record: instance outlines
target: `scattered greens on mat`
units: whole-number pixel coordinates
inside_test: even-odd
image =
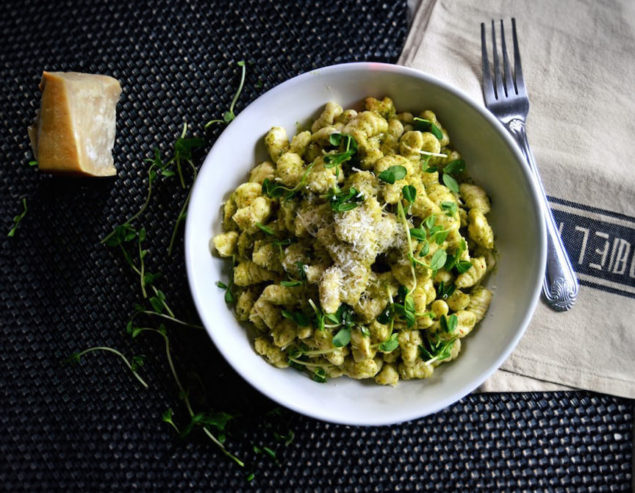
[[[163,180],[177,176],[181,188],[189,190],[173,227],[167,254],[171,255],[180,226],[185,217],[191,191],[191,184],[196,179],[197,169],[194,163],[193,153],[205,144],[204,138],[188,137],[188,126],[184,123],[182,131],[173,146],[171,158],[164,159],[157,148],[154,152],[154,157],[144,160],[150,164],[148,170],[148,186],[145,199],[140,209],[101,240],[102,243],[119,251],[132,271],[138,276],[142,302],[135,305],[134,311],[126,327],[126,332],[133,340],[142,334],[154,334],[162,339],[169,368],[190,421],[182,425],[177,424],[172,408],[162,413],[162,420],[169,425],[182,437],[186,437],[195,429],[199,429],[229,458],[241,467],[245,467],[245,463],[225,447],[228,424],[235,419],[234,415],[221,411],[202,411],[195,409],[190,396],[190,391],[183,382],[175,366],[168,330],[168,325],[200,329],[204,327],[178,318],[168,303],[166,294],[156,285],[162,273],[148,271],[145,262],[151,251],[144,245],[148,234],[145,227],[139,224],[142,216],[150,204],[154,186]],[[142,356],[134,356],[130,360],[113,347],[96,346],[72,354],[66,361],[77,362],[86,354],[99,351],[113,353],[119,357],[142,385],[148,389],[147,384],[138,372],[144,361]],[[237,63],[242,69],[239,86],[228,111],[224,112],[222,119],[212,120],[206,124],[205,129],[214,123],[227,124],[235,118],[235,106],[244,84],[246,73],[245,62],[241,61]],[[233,303],[232,286],[219,282],[218,286],[224,290],[227,303]],[[264,445],[257,449],[273,458],[277,462],[276,451]],[[282,443],[287,446],[293,438],[293,432],[289,430],[283,435],[285,439]],[[157,320],[158,326],[151,324],[139,324],[139,319],[148,321]],[[12,233],[26,212],[26,200],[23,199],[25,210],[14,226]],[[191,175],[190,185],[186,184],[185,171]],[[245,478],[249,481],[253,480],[254,472],[249,472]],[[263,232],[268,233],[269,227],[262,225]]]

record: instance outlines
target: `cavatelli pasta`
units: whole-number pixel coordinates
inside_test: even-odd
[[[397,112],[392,99],[368,97],[360,108],[343,108],[335,102],[328,102],[310,126],[290,139],[284,127],[272,127],[263,140],[269,157],[252,169],[247,182],[238,185],[224,205],[222,215],[223,232],[212,238],[210,245],[220,257],[232,258],[231,288],[237,319],[256,327],[255,351],[275,367],[301,369],[319,381],[344,375],[357,379],[372,379],[379,385],[395,385],[401,380],[429,378],[437,367],[459,357],[462,342],[485,316],[493,295],[482,283],[495,264],[494,234],[487,217],[492,205],[484,189],[467,180],[460,154],[450,146],[450,137],[434,112]],[[445,175],[460,183],[455,186]]]

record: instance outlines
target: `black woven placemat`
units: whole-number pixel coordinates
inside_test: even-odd
[[[198,404],[242,414],[226,444],[247,461],[256,478],[247,483],[244,471],[222,456],[210,442],[198,435],[180,441],[160,417],[169,406],[181,422],[186,418],[167,366],[160,339],[149,336],[132,343],[123,330],[138,296],[138,284],[119,254],[99,244],[99,239],[141,206],[147,184],[145,160],[157,146],[166,153],[186,120],[194,134],[204,135],[203,123],[227,110],[238,81],[237,60],[248,60],[247,83],[236,110],[279,82],[306,70],[334,63],[359,60],[396,61],[407,33],[405,1],[367,3],[363,1],[237,2],[214,0],[207,2],[5,2],[0,22],[1,111],[0,231],[8,231],[26,196],[29,210],[13,239],[0,232],[0,299],[3,307],[0,360],[0,488],[8,490],[238,490],[242,489],[346,491],[430,489],[596,489],[602,491],[629,490],[631,482],[632,401],[581,392],[507,395],[472,395],[439,414],[399,426],[376,428],[354,428],[325,424],[280,409],[240,380],[221,358],[205,334],[187,329],[169,328],[177,366]],[[116,180],[75,180],[47,177],[26,164],[31,158],[25,130],[39,104],[38,82],[42,69],[107,73],[120,79],[124,90],[118,109],[118,132],[114,156],[120,173]],[[195,317],[186,283],[180,241],[171,259],[165,253],[172,227],[185,194],[173,180],[162,180],[143,221],[148,231],[149,268],[164,273],[161,283],[175,311],[190,319]],[[80,366],[61,366],[60,361],[74,351],[101,344],[120,348],[126,355],[144,353],[147,361],[141,371],[151,387],[145,391],[116,358],[107,354],[88,355]],[[278,463],[253,449],[276,442],[275,431],[285,434],[292,429],[296,438],[287,446],[276,444]],[[219,131],[218,127],[207,134],[207,150]]]

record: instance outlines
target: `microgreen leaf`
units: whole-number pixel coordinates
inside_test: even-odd
[[[270,227],[266,226],[259,222],[257,222],[256,225],[260,230],[269,235],[275,236],[275,232]]]
[[[472,263],[468,261],[464,260],[458,260],[460,261],[456,262],[455,267],[458,273],[461,274],[466,272],[472,267]]]
[[[332,168],[341,164],[351,159],[353,152],[351,151],[347,151],[342,153],[329,154],[325,155],[324,160],[324,167],[328,169],[328,168]]]
[[[381,172],[378,176],[379,179],[385,182],[390,184],[394,184],[398,180],[402,179],[406,176],[407,172],[406,167],[399,165],[394,165]]]
[[[162,415],[162,421],[169,423],[172,423],[173,421],[173,410],[170,408],[168,408]]]
[[[396,332],[391,334],[391,336],[386,340],[379,344],[379,350],[385,353],[389,353],[395,350],[399,345],[398,339],[398,335]]]
[[[303,282],[299,280],[295,280],[291,281],[281,281],[280,284],[281,286],[286,287],[294,287],[299,286],[303,284]]]
[[[282,434],[278,432],[274,431],[274,437],[277,441],[281,442],[286,446],[290,445],[293,441],[295,437],[295,432],[294,434],[293,430],[289,429],[286,434]],[[273,415],[271,411],[268,415]],[[272,411],[276,411],[277,408]]]
[[[440,325],[442,330],[447,333],[452,333],[456,330],[458,323],[458,319],[457,315],[453,314],[448,317],[442,315],[440,319]]]
[[[14,237],[19,225],[22,220],[26,215],[28,210],[27,207],[27,202],[26,198],[22,198],[21,200],[23,208],[23,211],[17,215],[13,218],[13,222],[14,222],[13,226],[9,231],[7,235],[9,237]]]
[[[392,305],[392,309],[397,316],[406,321],[408,327],[414,327],[416,320],[416,311],[413,296],[404,285],[400,286],[394,302]]]
[[[430,249],[430,245],[429,245],[428,241],[423,241],[419,255],[421,257],[425,256],[429,253]]]
[[[442,179],[443,183],[453,192],[458,194],[459,192],[459,187],[458,183],[455,178],[454,178],[450,175],[444,173]]]
[[[434,241],[439,245],[443,244],[443,243],[446,239],[449,233],[449,230],[441,230],[443,231],[439,231],[434,234]]]
[[[236,92],[234,96],[230,105],[229,110],[224,112],[222,120],[219,119],[211,120],[205,124],[205,129],[206,129],[213,124],[218,123],[230,123],[235,117],[234,109],[237,101],[242,90],[244,85],[246,74],[246,66],[245,62],[241,60],[236,63],[241,69],[241,76],[239,84]]]
[[[350,341],[351,337],[351,329],[348,327],[344,327],[338,331],[336,335],[333,337],[332,342],[335,347],[343,347],[347,345]]]
[[[458,208],[457,204],[454,202],[449,201],[445,201],[441,203],[441,207],[445,212],[446,210],[446,215],[451,216],[455,213],[457,212]]]
[[[416,197],[417,191],[415,187],[411,185],[407,185],[402,188],[404,199],[411,203],[411,204],[414,203]]]
[[[204,145],[205,141],[203,139],[194,137],[188,138],[184,137],[180,137],[175,141],[174,148],[174,153],[176,158],[181,159],[186,161],[192,159],[192,155],[193,151]]]
[[[303,188],[307,180],[308,175],[315,164],[311,163],[305,170],[300,180],[296,186],[292,188],[287,187],[268,178],[263,181],[262,188],[262,193],[271,198],[279,198],[284,194],[284,200],[289,200]]]
[[[324,383],[327,381],[327,377],[325,369],[320,367],[316,367],[314,371],[312,377],[313,380],[319,383]]]
[[[306,280],[306,268],[307,268],[306,264],[303,263],[299,261],[294,263],[295,264],[300,280]]]
[[[338,212],[343,212],[353,210],[364,202],[364,195],[353,187],[352,187],[347,191],[336,191],[330,188],[327,195],[327,199],[333,211]]]
[[[394,315],[394,308],[393,304],[389,303],[383,311],[378,315],[377,320],[379,323],[383,324],[387,324],[393,319]]]
[[[298,326],[303,327],[309,326],[310,322],[309,317],[300,311],[291,312],[283,309],[281,313],[283,317],[295,322]]]
[[[440,339],[432,340],[428,337],[424,339],[424,344],[420,345],[419,349],[422,357],[427,364],[429,364],[435,361],[441,361],[450,357],[452,348],[455,340],[454,338],[447,341],[444,341]]]
[[[145,356],[141,355],[136,355],[131,358],[131,370],[134,372],[138,369],[144,365],[145,360]]]
[[[444,281],[441,281],[438,286],[437,289],[437,296],[443,300],[447,300],[449,296],[451,296],[454,292],[456,288],[455,284],[450,283],[446,285]]]
[[[406,322],[408,327],[414,326],[416,321],[415,314],[414,310],[410,310],[404,305],[398,303],[394,303],[394,307],[397,314],[401,316]]]
[[[439,127],[429,120],[418,117],[413,118],[415,129],[420,131],[429,132],[433,134],[437,139],[441,140],[443,137],[443,133]]]
[[[155,289],[155,296],[148,299],[153,308],[157,313],[162,313],[166,306],[166,297],[162,290]]]
[[[232,285],[231,281],[228,286],[221,281],[217,281],[216,285],[220,288],[225,290],[224,299],[226,303],[231,305],[236,301],[231,289]]]
[[[457,174],[462,173],[465,169],[465,161],[462,159],[456,159],[447,164],[443,169],[444,174]]]
[[[346,304],[341,304],[336,313],[337,318],[341,321],[339,322],[346,327],[351,328],[355,324],[354,317],[354,311],[350,306]]]
[[[356,153],[358,148],[357,143],[352,136],[345,134],[334,133],[329,136],[329,144],[339,147],[342,143],[344,145],[344,149],[342,152],[326,154],[324,157],[325,168],[332,168],[350,160]]]
[[[341,142],[342,138],[342,134],[338,133],[332,133],[329,137],[329,143],[334,146],[339,146]]]
[[[445,264],[447,257],[445,250],[439,249],[433,254],[430,260],[430,268],[434,271],[441,269]]]
[[[412,294],[408,293],[404,296],[404,307],[407,311],[415,313],[415,307],[414,300],[412,296]]]
[[[315,318],[316,323],[318,330],[324,330],[325,326],[325,321],[324,323],[325,318],[324,314],[321,309],[316,306],[312,299],[309,298],[308,302],[314,312]]]
[[[277,198],[281,196],[284,192],[286,187],[283,186],[268,178],[265,178],[262,184],[262,193],[267,196],[271,198]]]
[[[267,455],[275,461],[277,461],[276,453],[270,448],[265,446],[261,447],[255,446],[254,444],[253,449],[255,453]]]
[[[274,240],[273,243],[274,245],[279,246],[288,246],[296,240],[292,238],[285,238],[287,239],[278,240]]]
[[[410,231],[411,237],[416,239],[420,241],[422,241],[426,240],[427,236],[427,232],[421,226],[418,228],[410,228]]]

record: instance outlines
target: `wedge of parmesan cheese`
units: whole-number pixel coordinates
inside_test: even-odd
[[[118,80],[109,76],[68,72],[43,72],[40,88],[42,94],[41,107],[34,123],[28,130],[35,157],[41,170],[50,172],[96,176],[111,176],[116,174],[112,154],[115,136],[116,118],[116,105],[122,92]]]

